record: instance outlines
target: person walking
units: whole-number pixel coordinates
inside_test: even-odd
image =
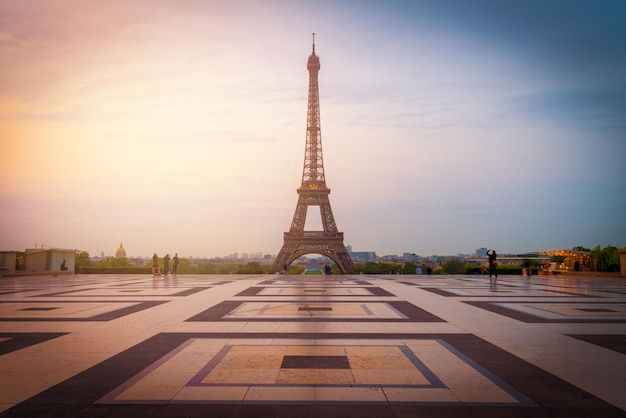
[[[154,253],[153,257],[152,258],[153,263],[152,270],[153,277],[156,277],[158,274],[159,276],[161,275],[157,253]]]
[[[169,265],[170,259],[169,254],[166,254],[166,255],[163,260],[164,260],[164,275],[167,276],[169,271]]]
[[[491,249],[487,251],[487,252],[489,267],[489,276],[491,280],[493,274],[494,276],[495,274],[495,279],[497,279],[497,254],[495,250]]]
[[[177,274],[177,268],[179,263],[179,259],[177,253],[175,253],[175,255],[172,259],[173,266],[172,269],[172,274],[175,275]]]

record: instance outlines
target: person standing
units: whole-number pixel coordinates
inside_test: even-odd
[[[179,259],[177,253],[175,253],[175,255],[172,259],[173,265],[172,270],[172,274],[175,275],[177,274],[177,268],[179,263]]]
[[[495,250],[491,249],[487,251],[487,252],[489,267],[489,276],[491,280],[493,274],[494,275],[497,280],[497,254]]]
[[[169,270],[169,265],[170,259],[169,254],[166,254],[165,258],[164,256],[164,273],[167,277]]]
[[[152,270],[153,277],[157,277],[156,276],[161,274],[159,264],[157,253],[154,253],[153,257],[152,258],[153,263]]]

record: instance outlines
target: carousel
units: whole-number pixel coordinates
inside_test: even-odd
[[[541,271],[548,273],[554,271],[556,272],[561,271],[586,272],[597,271],[597,260],[591,256],[591,252],[570,250],[551,250],[547,251],[539,251],[538,254],[550,255],[552,259],[556,258],[560,261],[550,261],[549,263],[542,265]]]

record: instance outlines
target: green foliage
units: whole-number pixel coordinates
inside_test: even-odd
[[[177,269],[177,273],[184,274],[190,274],[195,273],[195,269],[191,268],[189,259],[179,257],[179,264]]]
[[[138,266],[133,264],[126,258],[106,257],[104,260],[94,261],[89,260],[89,254],[85,252],[80,252],[76,254],[76,272],[84,274],[144,274],[151,273],[151,266]]]
[[[217,267],[217,273],[220,274],[237,274],[239,270],[239,265],[235,264],[228,264],[226,265],[221,265]]]
[[[402,265],[396,263],[392,263],[378,262],[380,263],[373,262],[369,262],[364,265],[360,264],[357,265],[357,271],[367,274],[396,274],[402,271]],[[415,272],[413,269],[413,275]]]
[[[364,266],[363,272],[367,274],[377,274],[381,273],[381,268],[379,264],[380,263],[371,262],[367,262]]]
[[[218,272],[213,264],[206,263],[202,263],[195,266],[195,272],[199,274],[215,274]]]
[[[445,263],[442,267],[443,272],[447,274],[461,274],[465,272],[465,263],[457,259],[453,259]]]
[[[120,258],[112,257],[108,256],[104,260],[100,260],[95,262],[89,262],[89,267],[100,268],[129,268],[136,267],[130,263],[128,259],[124,257]]]
[[[261,265],[261,264],[255,261],[251,261],[253,262],[249,262],[245,265],[240,265],[239,268],[239,274],[261,274],[266,273]]]
[[[402,273],[405,274],[416,274],[417,265],[415,263],[411,262],[405,262],[402,268]]]
[[[82,267],[86,267],[90,265],[91,263],[89,253],[85,252],[77,252],[75,258],[76,256],[75,261],[76,268],[78,271],[79,266]]]
[[[304,273],[305,269],[305,267],[304,266],[296,265],[292,265],[286,270],[284,274],[291,275],[299,275]]]
[[[598,270],[606,272],[616,272],[620,271],[620,263],[619,254],[620,250],[616,247],[608,245],[602,249],[598,244],[592,251],[592,256],[598,260]]]

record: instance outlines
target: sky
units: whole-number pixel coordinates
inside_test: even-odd
[[[181,256],[208,257],[247,253],[277,254],[294,215],[303,168],[308,88],[307,60],[315,32],[315,50],[321,61],[319,81],[324,168],[335,220],[352,250],[388,254],[453,255],[485,247],[512,253],[586,246],[626,245],[626,1],[487,0],[335,1],[267,0],[263,1],[127,0],[0,0],[0,250],[22,250],[43,245],[113,255],[121,241],[130,257],[178,252]],[[310,207],[306,228],[320,229],[321,217]]]

